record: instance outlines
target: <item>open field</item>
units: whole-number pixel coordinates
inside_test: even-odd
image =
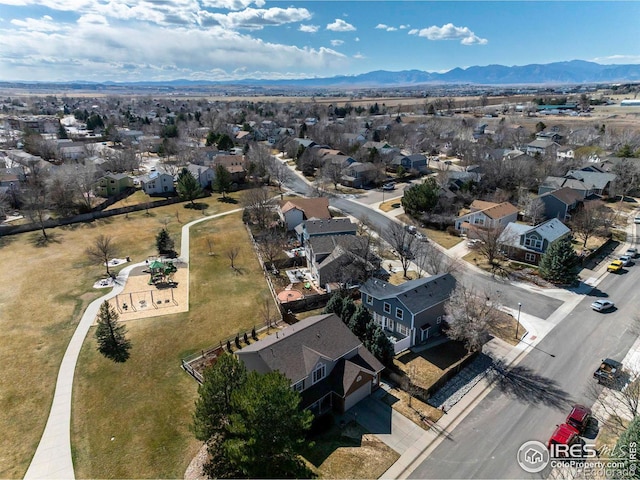
[[[114,364],[97,353],[92,329],[82,350],[74,387],[74,400],[72,437],[76,472],[79,478],[147,478],[151,477],[174,478],[182,477],[187,466],[202,444],[193,438],[189,430],[197,388],[196,382],[180,368],[180,358],[211,346],[231,335],[259,326],[258,313],[261,299],[269,294],[260,268],[241,220],[241,213],[195,225],[191,230],[190,312],[138,320],[126,323],[132,343],[131,358],[124,364]],[[226,252],[233,246],[240,247],[235,263],[241,273],[232,271]],[[214,255],[210,257],[206,237],[214,238]]]
[[[106,292],[92,289],[93,283],[104,274],[104,268],[90,264],[83,251],[99,234],[110,235],[119,246],[118,256],[130,256],[135,263],[155,253],[155,235],[163,226],[162,222],[169,219],[167,226],[179,249],[181,223],[176,220],[176,211],[183,223],[202,216],[202,212],[183,208],[182,203],[148,211],[129,214],[128,219],[119,216],[88,223],[47,230],[54,240],[45,247],[36,247],[37,233],[0,237],[0,262],[3,267],[3,286],[0,290],[0,329],[3,339],[0,357],[3,367],[0,377],[0,429],[3,433],[0,443],[0,478],[22,478],[34,453],[45,425],[53,395],[56,378],[62,357],[82,313],[89,302]],[[214,213],[236,208],[234,204],[220,203],[211,197],[206,213]]]

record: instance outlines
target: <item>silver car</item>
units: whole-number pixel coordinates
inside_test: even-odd
[[[611,309],[615,306],[614,303],[608,300],[597,300],[591,304],[591,308],[594,310],[599,311],[605,311]]]

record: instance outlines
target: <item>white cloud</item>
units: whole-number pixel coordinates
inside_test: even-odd
[[[360,38],[359,37],[355,37],[354,41],[357,42],[361,41],[360,40]]]
[[[234,78],[233,70],[245,68],[240,78],[252,77],[255,72],[263,72],[263,78],[278,78],[285,74],[293,77],[341,71],[348,65],[349,58],[330,48],[302,48],[295,46],[269,42],[216,26],[204,29],[137,24],[116,29],[106,24],[81,22],[68,31],[54,32],[21,31],[20,35],[6,29],[0,32],[0,80],[45,80],[54,81],[80,79],[95,80],[165,80],[195,75],[201,78],[219,78],[222,70],[229,79]],[[73,52],[73,58],[69,59],[69,52]]]
[[[374,28],[377,29],[381,29],[386,31],[389,32],[399,30],[395,27],[386,25],[387,24],[379,24]]]
[[[401,30],[410,28],[410,25],[408,24],[404,25],[400,25],[399,28],[400,30],[401,28]]]
[[[479,37],[467,27],[458,27],[449,22],[441,27],[433,26],[421,29],[413,29],[409,31],[409,34],[416,35],[432,40],[460,40],[460,43],[464,45],[469,45],[478,44],[483,45],[488,43],[488,40]]]
[[[85,14],[80,17],[77,21],[77,23],[94,24],[108,25],[108,21],[103,15],[93,14]]]
[[[636,64],[640,63],[640,55],[631,55],[616,54],[608,56],[594,58],[590,61],[602,64]]]
[[[330,41],[331,45],[335,47],[340,46],[345,43],[344,42],[343,40],[336,39],[334,39]]]
[[[39,19],[27,18],[23,20],[12,19],[10,23],[15,26],[25,31],[44,32],[53,32],[62,30],[64,27],[53,21],[52,16],[45,15]]]
[[[320,27],[316,25],[312,25],[302,24],[299,27],[299,31],[307,33],[316,33],[319,29]]]
[[[265,2],[264,0],[201,0],[202,6],[208,8],[214,8],[232,10],[241,10],[247,7],[254,3],[258,8],[264,6]]]
[[[359,52],[353,55],[354,60],[355,59],[362,59],[367,58]]]
[[[200,12],[203,25],[221,25],[229,29],[236,29],[240,28],[251,29],[261,29],[266,26],[275,26],[307,20],[311,18],[310,12],[304,8],[296,8],[291,7],[284,9],[280,8],[258,9],[248,8],[238,12],[230,12],[226,14],[212,13],[205,11]]]
[[[341,19],[336,19],[334,22],[327,25],[326,28],[328,30],[339,32],[355,31],[356,29],[354,26],[348,23]]]

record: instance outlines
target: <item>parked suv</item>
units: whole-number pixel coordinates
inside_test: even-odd
[[[566,424],[571,426],[578,430],[578,432],[582,434],[586,429],[591,419],[591,409],[583,405],[577,404],[573,406],[573,407],[570,413],[566,419]]]

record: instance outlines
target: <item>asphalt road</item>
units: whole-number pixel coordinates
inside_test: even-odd
[[[507,375],[451,433],[409,477],[417,478],[546,478],[548,471],[530,475],[521,470],[516,461],[517,450],[525,441],[534,440],[546,442],[557,424],[562,423],[574,401],[591,405],[595,402],[589,391],[594,383],[592,376],[601,359],[606,357],[622,360],[637,337],[630,329],[636,314],[640,295],[636,286],[640,278],[640,258],[637,265],[628,268],[625,274],[607,276],[593,292],[588,296]],[[618,309],[609,313],[599,313],[590,309],[591,301],[607,293]]]

